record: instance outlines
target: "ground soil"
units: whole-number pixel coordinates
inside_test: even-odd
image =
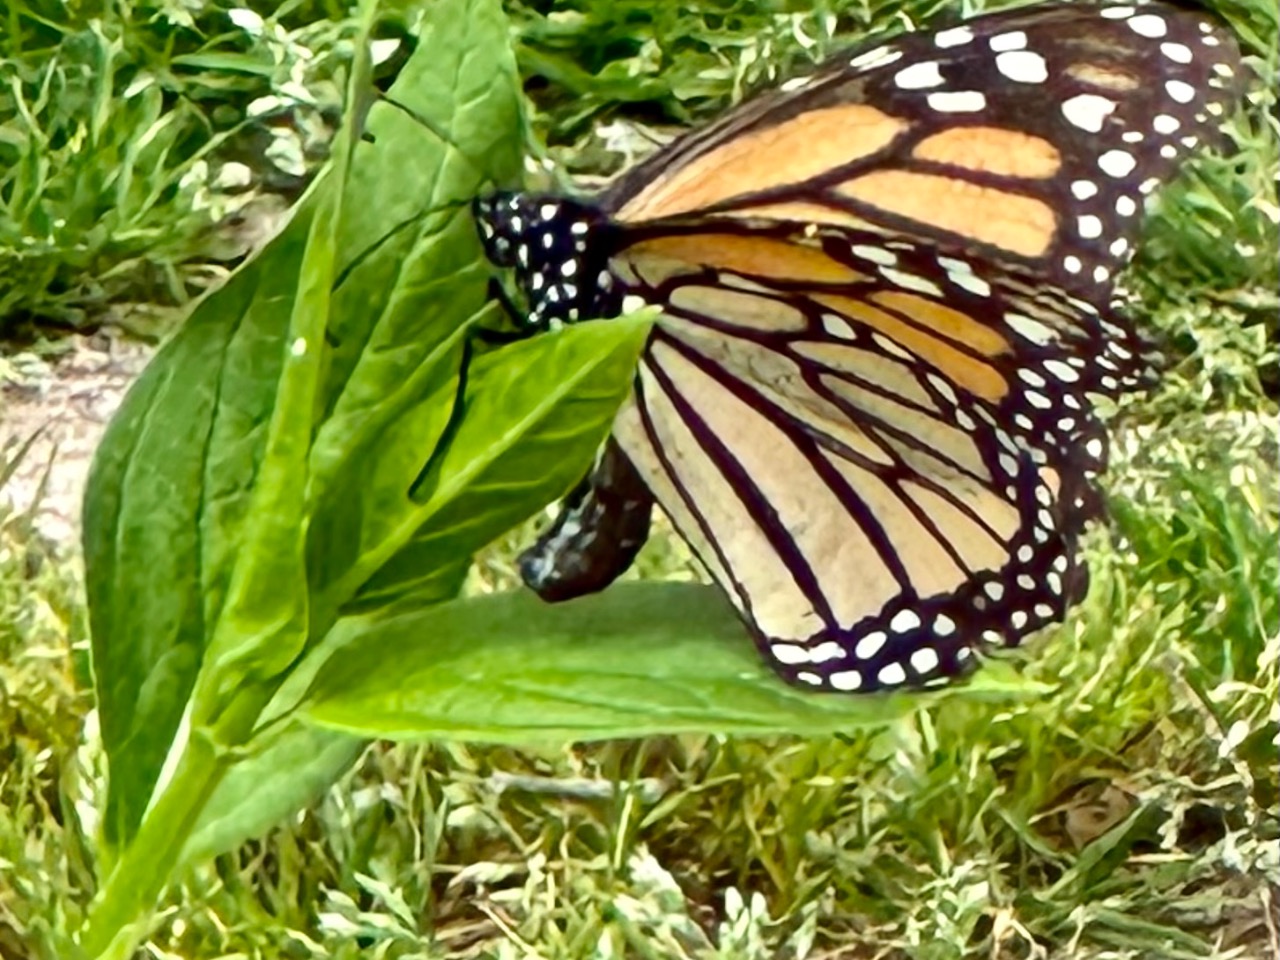
[[[81,500],[91,459],[106,425],[129,387],[153,354],[155,347],[106,332],[71,337],[60,342],[54,356],[30,352],[0,356],[0,465],[0,477],[30,439],[31,443],[0,492],[0,516],[6,509],[23,514],[31,510],[35,530],[61,549],[73,550],[78,541]]]

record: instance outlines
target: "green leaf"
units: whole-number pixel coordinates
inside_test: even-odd
[[[304,709],[313,722],[352,734],[395,739],[440,738],[503,742],[603,739],[698,731],[729,734],[823,733],[894,720],[942,696],[1003,697],[1027,693],[1031,688],[988,666],[965,686],[937,694],[855,696],[813,693],[786,685],[765,666],[743,625],[715,588],[689,584],[625,583],[598,595],[551,606],[524,592],[461,600],[388,618],[378,614],[344,620],[334,629],[345,645],[321,670]]]
[[[292,296],[304,244],[296,228],[275,240],[266,252],[197,308],[181,332],[154,359],[127,396],[98,449],[88,483],[84,515],[84,544],[95,684],[111,784],[102,828],[108,844],[128,838],[144,811],[201,665],[210,619],[220,605],[231,542],[243,515],[246,480],[255,468],[254,448],[283,354],[283,324],[261,305]],[[295,221],[305,237],[306,214]]]
[[[364,585],[359,597],[362,606],[396,597],[457,557],[470,554],[572,487],[586,473],[621,403],[629,395],[637,359],[647,339],[651,323],[647,316],[583,323],[507,346],[475,359],[470,368],[459,429],[415,492],[416,510],[406,518],[406,528],[418,532],[400,551],[377,562],[378,570]],[[396,542],[390,534],[383,543]]]
[[[354,764],[367,745],[365,740],[341,733],[308,726],[292,719],[258,739],[247,748],[249,755],[235,764],[213,792],[183,850],[182,862],[196,863],[232,850],[249,838],[262,835],[278,823],[315,800]]]
[[[434,45],[434,54],[412,57],[388,93],[388,102],[373,105],[367,131],[382,161],[377,165],[356,164],[351,191],[385,198],[381,205],[349,205],[346,226],[361,253],[344,272],[335,294],[328,392],[330,409],[312,447],[309,501],[312,505],[309,562],[319,624],[326,625],[375,572],[411,540],[425,516],[406,496],[452,417],[469,323],[485,314],[489,273],[470,214],[470,201],[488,182],[511,183],[519,176],[520,87],[506,39],[507,26],[497,4],[458,2],[466,11],[437,11],[419,49]],[[434,569],[418,567],[414,577],[434,578]]]
[[[310,804],[355,763],[367,745],[368,740],[304,724],[293,712],[324,662],[345,638],[333,631],[292,670],[263,715],[261,732],[243,749],[244,757],[238,760],[212,794],[182,852],[182,862],[196,863],[233,849],[245,840],[262,835],[275,825]],[[422,607],[456,597],[469,568],[469,557],[437,570],[403,599]]]
[[[405,494],[431,454],[452,413],[466,324],[484,307],[486,272],[466,204],[490,179],[511,179],[518,170],[519,89],[501,7],[490,0],[445,0],[432,9],[432,23],[390,94],[409,110],[380,101],[370,109],[365,129],[372,141],[354,147],[349,176],[325,176],[304,199],[286,229],[222,288],[204,300],[131,391],[99,449],[86,498],[84,538],[95,679],[111,784],[102,834],[109,847],[129,840],[146,808],[220,618],[226,632],[219,645],[224,672],[205,711],[214,714],[248,667],[267,677],[292,662],[301,642],[317,643],[354,591],[417,532],[411,521],[422,512]],[[427,570],[434,586],[458,584],[459,557],[449,557],[447,575]],[[305,334],[302,355],[291,349],[302,329],[319,327],[327,314],[327,329]],[[306,591],[320,591],[328,605],[317,611]],[[298,299],[304,258],[307,296]]]

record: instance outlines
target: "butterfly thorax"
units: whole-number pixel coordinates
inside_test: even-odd
[[[606,266],[612,246],[607,218],[595,207],[562,197],[505,192],[478,199],[474,206],[485,254],[496,266],[513,269],[517,285],[527,301],[527,323],[537,326],[617,315],[621,304]]]

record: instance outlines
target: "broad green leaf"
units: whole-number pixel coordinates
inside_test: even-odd
[[[305,562],[307,529],[304,496],[307,480],[306,467],[312,436],[312,422],[334,281],[337,240],[353,134],[348,127],[338,136],[334,163],[317,197],[317,214],[311,221],[288,325],[288,349],[273,398],[259,469],[253,479],[250,512],[239,539],[226,602],[216,620],[205,657],[205,671],[216,670],[219,676],[210,680],[213,695],[220,703],[247,681],[269,681],[287,668],[306,644],[309,612]],[[368,59],[357,57],[357,68]]]
[[[311,221],[297,290],[290,312],[287,356],[282,369],[259,470],[255,478],[250,519],[240,540],[227,603],[214,628],[205,661],[211,716],[223,711],[245,681],[271,682],[287,669],[306,646],[311,612],[306,566],[308,464],[314,432],[314,412],[324,405],[317,392],[324,382],[322,363],[327,351],[340,241],[350,241],[350,232],[342,229],[348,180],[372,95],[372,70],[366,32],[355,47],[343,124],[335,140],[326,181],[316,198],[317,213]],[[365,7],[365,30],[372,28],[374,5]],[[197,696],[195,721],[203,720],[205,705]]]
[[[94,671],[103,740],[108,756],[110,790],[102,828],[108,844],[126,839],[141,817],[194,683],[203,655],[210,609],[216,612],[222,571],[209,563],[208,530],[229,528],[254,465],[251,451],[282,353],[283,324],[269,324],[259,304],[291,296],[303,248],[297,230],[290,230],[193,313],[183,330],[157,355],[127,396],[98,449],[88,483],[84,515],[84,543]],[[237,442],[217,440],[232,431]]]
[[[366,739],[307,725],[290,714],[313,682],[319,668],[346,638],[340,633],[332,632],[293,669],[262,716],[264,727],[244,749],[245,757],[237,762],[213,793],[183,851],[183,861],[195,863],[230,850],[246,840],[264,834],[267,830],[311,803],[354,764],[368,744]],[[470,565],[469,557],[437,570],[403,600],[424,607],[457,596]]]
[[[482,308],[485,273],[464,202],[495,176],[510,178],[518,168],[518,91],[501,8],[488,0],[445,0],[431,8],[432,25],[392,92],[413,114],[381,102],[368,113],[371,139],[354,152],[340,221],[324,222],[311,256],[334,259],[335,283],[323,286],[328,267],[308,271],[311,294],[296,322],[315,322],[329,299],[326,336],[307,338],[305,360],[319,365],[290,396],[288,413],[277,410],[283,369],[295,360],[288,324],[295,311],[304,254],[318,209],[334,210],[344,178],[327,176],[309,193],[280,237],[200,305],[132,390],[99,450],[86,500],[85,544],[95,675],[111,780],[103,833],[109,846],[129,839],[142,815],[207,651],[211,626],[222,614],[248,537],[258,558],[307,531],[307,577],[257,580],[283,592],[337,582],[357,588],[373,571],[344,576],[383,531],[396,530],[401,539],[379,555],[390,555],[416,532],[405,524],[420,512],[404,493],[429,457],[453,409],[464,325]],[[296,631],[304,597],[286,594],[263,620]],[[291,446],[286,465],[263,459],[272,418]],[[310,641],[317,642],[345,599],[329,588],[328,617],[309,617]],[[251,511],[259,484],[274,473],[273,490],[255,518]],[[295,444],[312,437],[304,488]],[[357,551],[329,556],[327,548],[345,541],[338,533],[351,533]],[[286,644],[267,670],[279,669],[293,654]],[[398,497],[403,509],[391,519],[378,513]],[[276,533],[263,539],[263,521],[273,523]],[[386,442],[393,425],[405,432]]]
[[[585,474],[622,401],[629,395],[636,362],[651,327],[647,316],[579,324],[504,347],[476,359],[471,365],[459,428],[413,495],[419,503],[408,524],[417,534],[392,556],[379,561],[376,575],[362,587],[361,604],[394,597],[454,558],[471,553],[569,489]]]
[[[488,271],[470,213],[470,200],[490,182],[512,183],[519,176],[519,83],[506,39],[507,27],[498,4],[458,1],[452,13],[436,7],[422,45],[435,47],[431,57],[412,57],[387,95],[369,114],[368,132],[383,161],[375,167],[357,163],[352,176],[352,193],[390,194],[382,207],[351,205],[347,225],[357,249],[367,251],[346,270],[335,294],[336,325],[331,332],[330,411],[318,432],[311,457],[311,585],[323,599],[316,614],[322,627],[377,568],[407,543],[425,516],[406,496],[452,416],[468,323],[486,311]],[[418,568],[417,577],[434,578],[434,569]],[[527,503],[526,515],[540,505]]]
[[[304,708],[313,722],[348,733],[394,739],[439,738],[505,742],[600,739],[695,731],[738,734],[823,733],[894,720],[941,696],[1004,697],[1034,691],[1005,672],[987,667],[966,685],[944,693],[859,696],[811,693],[785,684],[764,665],[743,625],[715,588],[689,584],[624,583],[598,595],[558,605],[546,605],[527,591],[461,600],[388,618],[378,614],[341,621],[334,631],[347,641],[321,671]]]
[[[365,740],[342,733],[310,727],[295,719],[284,723],[247,747],[248,756],[235,764],[213,793],[183,850],[182,861],[196,863],[231,850],[248,839],[260,835],[314,801],[355,763],[368,744]]]

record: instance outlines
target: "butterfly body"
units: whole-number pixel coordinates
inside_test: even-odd
[[[1090,398],[1135,388],[1150,377],[1150,349],[1110,306],[1113,278],[1132,253],[1141,201],[1185,152],[1205,139],[1232,99],[1237,57],[1228,37],[1206,18],[1165,4],[1119,8],[1060,3],[983,17],[947,30],[909,34],[848,54],[671,144],[591,201],[502,193],[476,202],[484,250],[495,264],[514,268],[531,327],[609,316],[646,303],[663,310],[600,467],[522,563],[527,583],[551,600],[599,588],[628,565],[656,499],[752,629],[761,653],[787,681],[816,689],[856,692],[940,682],[964,672],[984,645],[1009,644],[1064,616],[1088,583],[1074,552],[1083,524],[1101,511],[1094,479],[1104,467],[1107,447]]]

